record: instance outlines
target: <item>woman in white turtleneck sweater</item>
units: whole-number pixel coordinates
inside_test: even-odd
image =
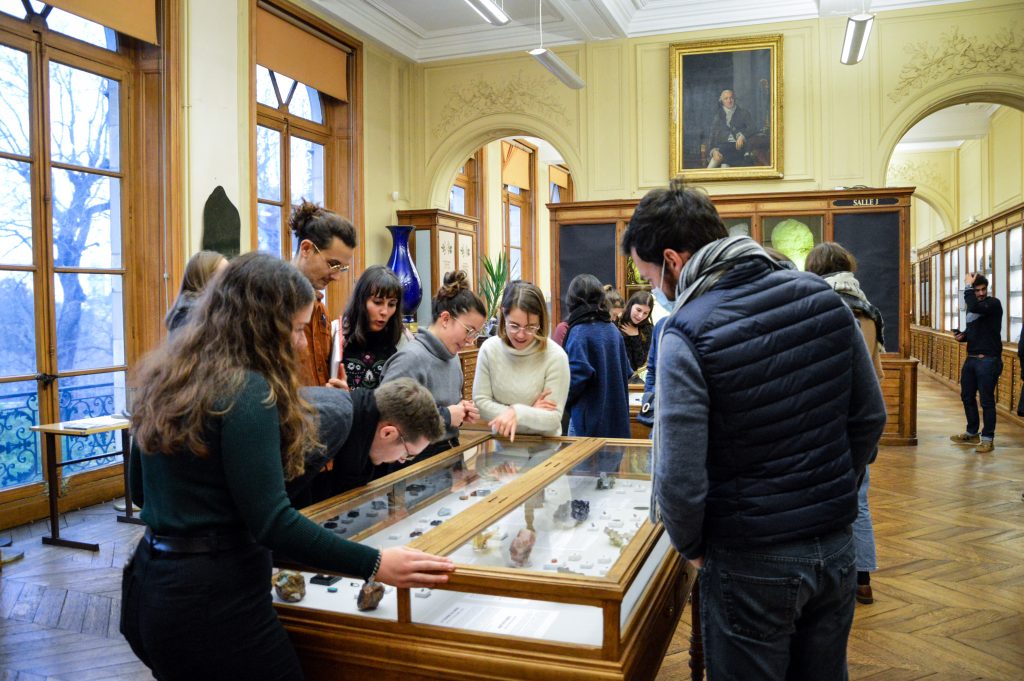
[[[473,399],[483,420],[487,421],[495,433],[514,439],[515,434],[561,435],[561,423],[570,381],[569,366],[565,351],[547,338],[548,322],[547,308],[541,290],[530,282],[515,281],[507,286],[500,306],[498,320],[498,335],[489,339],[481,346],[478,356],[473,388]]]

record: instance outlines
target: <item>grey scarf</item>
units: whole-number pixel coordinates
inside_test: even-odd
[[[780,265],[770,257],[758,243],[748,236],[732,236],[714,241],[706,245],[693,254],[683,267],[676,288],[676,297],[672,312],[672,316],[686,304],[708,291],[728,271],[739,262],[753,258],[763,258],[775,269],[782,269]],[[655,523],[660,521],[660,510],[657,504],[655,478],[660,447],[660,441],[657,422],[660,411],[660,400],[664,392],[655,386],[655,422],[652,434],[651,470],[652,482],[650,509],[650,520]],[[658,340],[659,353],[662,346],[661,342],[667,324],[663,328]]]

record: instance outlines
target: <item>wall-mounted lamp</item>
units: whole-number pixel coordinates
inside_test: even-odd
[[[504,25],[510,22],[510,17],[504,12],[503,7],[499,7],[497,3],[492,0],[465,0],[467,4],[475,10],[483,19],[489,23],[499,25]]]
[[[869,38],[875,14],[863,13],[849,17],[846,29],[840,60],[842,64],[852,65],[861,61],[865,55]]]
[[[539,47],[527,52],[532,56],[564,84],[568,87],[574,89],[582,89],[586,83],[566,64],[554,53],[543,47],[542,4],[543,0],[538,0],[538,19],[540,42]]]

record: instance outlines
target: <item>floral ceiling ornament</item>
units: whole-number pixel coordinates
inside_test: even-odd
[[[495,83],[481,78],[451,86],[445,93],[445,104],[438,123],[433,129],[434,136],[441,137],[452,129],[473,119],[486,115],[510,112],[535,114],[546,119],[556,119],[566,126],[572,123],[563,104],[553,94],[556,84],[547,75],[527,78],[519,72],[505,83]]]
[[[976,72],[1024,73],[1024,31],[1014,26],[1005,28],[986,40],[961,34],[959,29],[955,28],[935,41],[908,44],[905,49],[909,56],[908,62],[901,70],[897,84],[888,94],[889,99],[897,103],[909,96],[912,92],[946,80]]]
[[[943,179],[936,164],[920,161],[909,160],[891,163],[887,172],[887,186],[897,186],[900,182],[910,184],[923,185],[941,191],[949,190],[948,182]]]

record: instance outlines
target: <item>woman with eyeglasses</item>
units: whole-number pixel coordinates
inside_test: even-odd
[[[348,387],[344,380],[330,374],[330,366],[332,341],[330,324],[323,301],[323,290],[333,281],[339,280],[349,270],[356,245],[356,231],[351,222],[335,213],[304,199],[290,216],[289,223],[296,246],[296,254],[292,261],[317,292],[313,310],[305,328],[307,345],[300,355],[301,362],[300,381],[304,386],[329,386],[343,389]]]
[[[267,254],[249,253],[235,258],[202,298],[191,323],[140,364],[132,381],[138,387],[131,421],[135,438],[130,469],[132,492],[143,507],[142,518],[148,527],[123,575],[120,628],[136,655],[161,679],[303,679],[298,658],[271,604],[271,549],[311,567],[402,587],[435,586],[447,581],[452,561],[403,547],[381,549],[344,540],[300,514],[289,504],[284,481],[304,474],[304,451],[319,447],[310,406],[299,394],[297,351],[305,345],[305,326],[314,304],[314,291],[306,278],[293,266]],[[383,434],[389,452],[408,451],[395,426]]]
[[[458,353],[466,347],[472,346],[485,320],[486,308],[482,299],[471,290],[466,272],[458,271],[444,274],[444,282],[432,301],[432,324],[425,330],[418,331],[413,341],[401,347],[384,366],[383,384],[401,377],[409,377],[424,385],[434,397],[446,427],[445,439],[431,445],[418,456],[420,460],[458,445],[458,429],[464,424],[473,423],[480,415],[473,401],[463,399],[464,378]],[[395,464],[392,471],[402,466]]]
[[[506,286],[498,313],[498,335],[485,341],[479,350],[473,387],[473,397],[483,419],[487,420],[494,432],[514,440],[516,433],[557,436],[561,434],[561,421],[569,384],[569,365],[565,351],[547,338],[548,315],[543,292],[530,282],[514,281]]]

